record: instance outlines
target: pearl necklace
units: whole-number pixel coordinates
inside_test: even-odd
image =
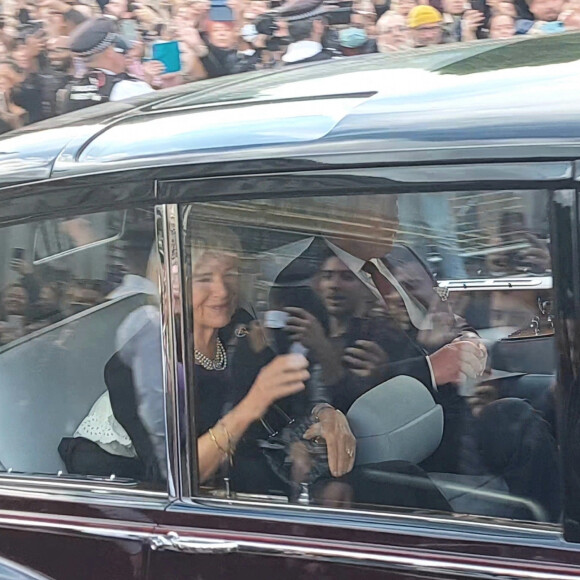
[[[227,366],[227,353],[220,339],[218,337],[216,348],[216,355],[213,360],[208,357],[195,348],[194,353],[195,362],[206,370],[213,371],[223,371]]]

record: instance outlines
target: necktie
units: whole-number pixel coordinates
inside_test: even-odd
[[[392,284],[387,280],[385,276],[380,273],[377,267],[373,262],[367,261],[363,266],[362,270],[369,274],[375,286],[383,298],[387,303],[389,295],[393,292],[394,288]]]

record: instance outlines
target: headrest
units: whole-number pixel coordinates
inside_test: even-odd
[[[440,405],[436,404],[428,389],[419,381],[409,376],[398,376],[375,387],[357,399],[346,414],[351,428],[357,440],[356,466],[395,460],[404,460],[414,463],[419,463],[431,455],[439,446],[443,432],[443,411]]]

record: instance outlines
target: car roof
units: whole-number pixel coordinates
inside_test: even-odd
[[[577,94],[580,65],[580,32],[531,38],[518,38],[503,42],[481,41],[392,54],[353,57],[281,70],[250,73],[194,83],[121,102],[100,105],[11,132],[0,139],[0,184],[5,185],[104,171],[124,170],[140,167],[282,158],[329,159],[339,154],[355,163],[357,158],[374,150],[383,161],[421,161],[442,159],[490,159],[580,157],[580,105]]]

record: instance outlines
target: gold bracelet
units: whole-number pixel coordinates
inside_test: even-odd
[[[331,404],[323,402],[324,403],[319,403],[314,406],[311,412],[311,414],[314,418],[316,422],[320,422],[319,414],[323,409],[328,408],[334,410],[336,410]]]
[[[232,443],[232,438],[230,433],[226,426],[220,418],[216,425],[220,425],[224,431],[226,435],[227,439],[227,448],[228,446],[227,454],[229,458],[230,465],[233,465],[233,456],[237,447]]]
[[[228,451],[223,448],[219,443],[213,432],[212,428],[209,428],[208,431],[209,434],[211,439],[220,452],[224,454],[225,458],[229,458],[229,454]]]

